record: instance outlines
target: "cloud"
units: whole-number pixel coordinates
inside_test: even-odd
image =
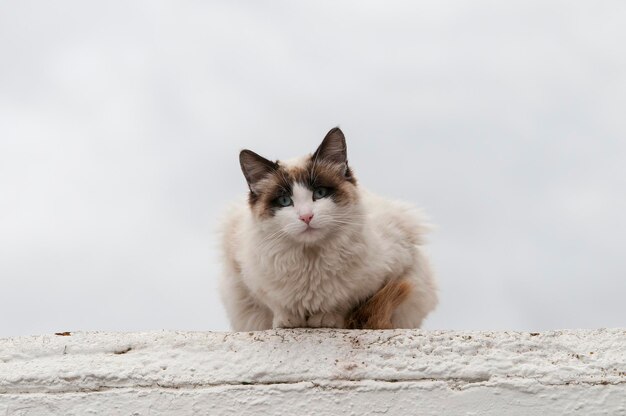
[[[626,241],[625,140],[626,56],[621,52],[626,8],[618,1],[595,6],[584,2],[532,2],[497,4],[490,2],[356,2],[276,3],[264,8],[253,2],[143,4],[30,1],[0,5],[0,136],[0,317],[0,336],[79,329],[228,329],[215,287],[219,269],[214,231],[224,207],[247,189],[235,157],[244,146],[272,158],[285,158],[312,151],[329,128],[339,124],[347,134],[350,160],[362,184],[377,192],[421,205],[439,226],[429,245],[440,277],[442,304],[427,323],[427,328],[488,328],[533,329],[622,325],[625,261],[620,251]]]

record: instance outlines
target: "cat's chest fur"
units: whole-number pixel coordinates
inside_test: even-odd
[[[368,266],[368,258],[372,248],[365,241],[345,236],[322,247],[310,247],[285,244],[267,249],[253,245],[248,248],[251,261],[243,266],[244,278],[254,293],[265,302],[302,316],[314,313],[335,311],[350,307],[356,300],[368,296],[379,287],[384,277],[381,273]]]

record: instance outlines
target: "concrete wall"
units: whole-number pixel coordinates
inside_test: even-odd
[[[508,415],[595,414],[626,415],[626,329],[586,331],[562,331],[537,334],[510,332],[386,331],[282,330],[248,333],[151,332],[147,333],[73,333],[69,336],[53,335],[0,340],[0,415],[163,415],[204,414],[249,415],[256,414],[451,415]]]

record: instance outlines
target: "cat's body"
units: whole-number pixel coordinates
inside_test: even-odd
[[[251,189],[250,200],[233,207],[224,225],[223,244],[226,269],[222,281],[222,295],[233,330],[258,330],[276,327],[346,327],[346,320],[355,306],[374,295],[389,281],[402,280],[410,290],[391,315],[391,327],[416,328],[437,303],[436,288],[430,267],[420,248],[425,227],[424,222],[412,207],[403,203],[384,199],[368,192],[356,184],[345,158],[345,140],[340,130],[333,128],[314,155],[286,162],[269,162],[253,153],[242,154],[241,164]]]

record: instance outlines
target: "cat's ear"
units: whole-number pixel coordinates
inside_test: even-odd
[[[313,160],[324,160],[339,164],[345,164],[347,168],[347,148],[344,134],[337,126],[329,131],[318,148],[317,149],[312,156]]]
[[[276,170],[278,167],[276,163],[266,159],[252,151],[245,149],[240,152],[239,159],[241,168],[250,189],[253,193],[257,193],[255,187],[258,182],[270,173]]]

